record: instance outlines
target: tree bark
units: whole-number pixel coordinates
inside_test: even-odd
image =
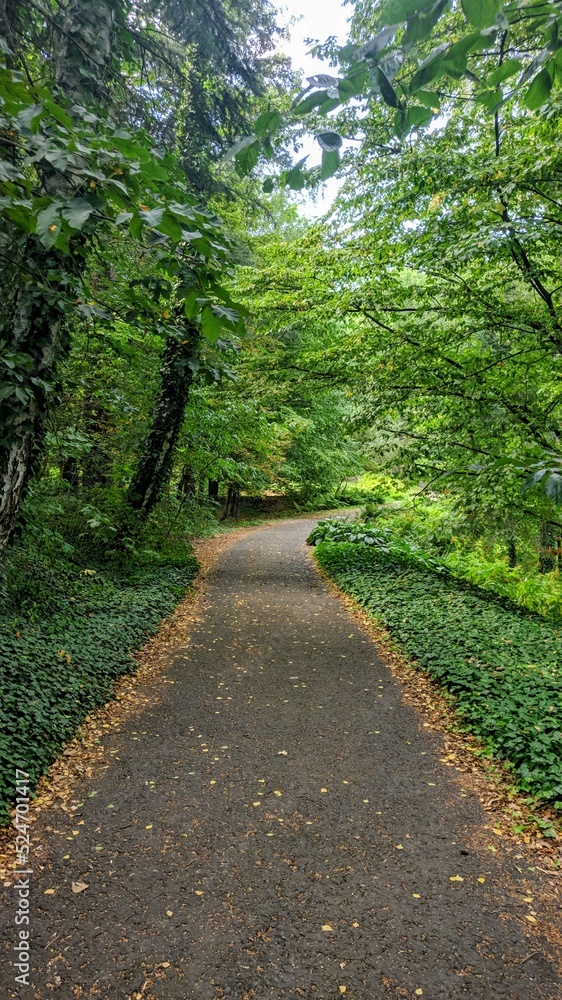
[[[193,379],[193,372],[189,362],[193,360],[199,337],[198,330],[192,326],[188,326],[185,341],[181,343],[170,337],[165,348],[160,373],[160,383],[154,406],[151,426],[145,439],[142,452],[126,494],[127,507],[137,513],[139,525],[146,521],[169,478],[172,470],[174,450],[184,419],[184,413]]]
[[[209,499],[217,500],[219,493],[219,482],[213,479],[209,479],[208,484],[208,495]]]
[[[539,570],[540,574],[545,574],[554,570],[556,563],[556,539],[553,525],[547,521],[541,521],[539,541]]]
[[[228,484],[227,495],[220,520],[222,521],[231,517],[236,518],[238,514],[240,496],[239,487],[233,484]]]

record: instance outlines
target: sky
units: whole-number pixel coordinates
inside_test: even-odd
[[[290,40],[283,41],[279,47],[280,51],[290,56],[295,69],[302,69],[307,77],[316,73],[334,73],[327,63],[317,60],[306,54],[308,47],[303,40],[309,38],[325,41],[329,36],[335,36],[343,47],[346,41],[348,30],[347,19],[351,16],[353,8],[337,0],[277,0],[276,4],[280,13],[279,22],[286,25],[294,15],[300,19],[292,26]],[[314,203],[309,196],[302,196],[302,212],[309,217],[316,217],[328,211],[342,182],[336,178],[332,178],[324,184],[322,191]],[[309,146],[303,147],[302,156],[310,152],[310,166],[319,162],[321,154],[317,142],[312,139]]]

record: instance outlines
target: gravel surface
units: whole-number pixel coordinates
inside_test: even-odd
[[[33,987],[16,989],[8,962],[2,968],[0,995],[8,997],[184,1000],[229,997],[239,1000],[348,997],[358,1000],[421,996],[427,1000],[561,1000],[562,985],[531,911],[528,882],[510,860],[473,847],[473,832],[487,822],[476,797],[463,791],[439,760],[439,736],[424,730],[415,711],[402,703],[399,684],[380,660],[372,643],[315,571],[303,543],[314,522],[300,519],[253,532],[222,553],[208,581],[201,618],[154,687],[153,703],[105,741],[110,767],[78,790],[84,803],[71,818],[59,811],[43,819],[41,869],[34,873],[32,904]],[[13,915],[5,910],[7,951],[13,955]],[[73,893],[72,882],[88,886]]]

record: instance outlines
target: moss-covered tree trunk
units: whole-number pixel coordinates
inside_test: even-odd
[[[198,329],[188,325],[185,338],[181,343],[171,338],[167,341],[160,371],[160,382],[153,410],[151,425],[144,441],[142,452],[126,494],[126,506],[137,514],[137,523],[142,524],[149,516],[172,472],[174,451],[183,422],[185,409],[193,379],[192,365],[196,352],[199,336]]]
[[[4,221],[1,232],[3,245],[9,247],[16,266],[12,269],[10,301],[5,306],[0,332],[6,351],[18,358],[14,372],[14,391],[3,398],[0,410],[2,433],[0,444],[0,561],[13,534],[29,477],[35,452],[41,443],[46,419],[50,388],[54,382],[57,359],[69,343],[64,331],[64,307],[57,304],[56,288],[49,280],[49,274],[67,272],[82,262],[81,256],[72,252],[81,250],[81,238],[77,237],[68,255],[46,249],[34,234],[22,242],[10,228],[10,221]],[[60,35],[61,41],[56,60],[55,83],[66,96],[78,102],[85,97],[101,93],[105,74],[112,56],[114,0],[71,0],[63,14]],[[64,174],[40,163],[35,168],[41,172],[41,182],[46,194],[66,198],[76,192]],[[12,40],[17,40],[19,7],[17,3],[4,2],[0,9],[0,19],[4,30]]]

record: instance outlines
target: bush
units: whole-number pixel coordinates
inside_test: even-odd
[[[482,739],[489,751],[504,760],[514,771],[519,787],[541,800],[562,809],[562,692],[561,687],[562,629],[505,599],[499,598],[445,574],[439,574],[413,564],[395,552],[385,552],[383,546],[323,541],[315,551],[319,563],[339,586],[387,628],[409,656],[413,658],[451,694],[467,729]]]

